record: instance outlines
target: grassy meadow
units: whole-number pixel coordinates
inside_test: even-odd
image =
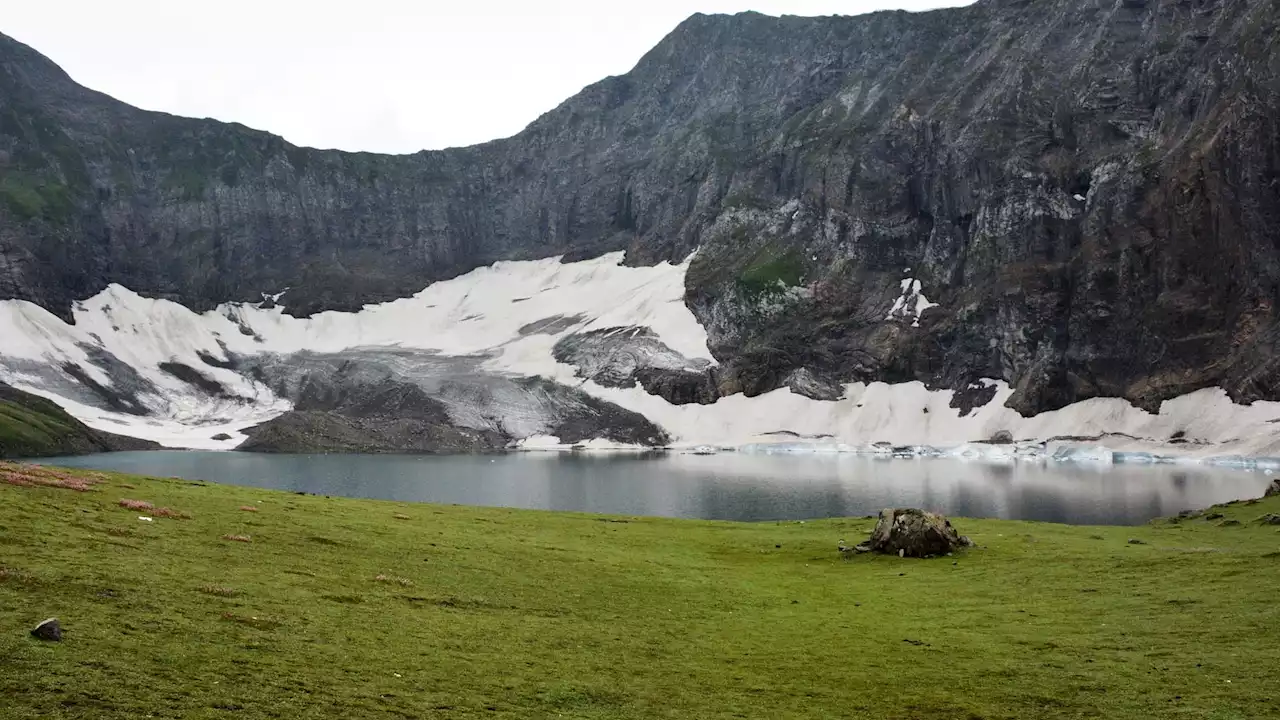
[[[1255,718],[1280,716],[1280,529],[1257,520],[1280,509],[1280,498],[1219,507],[1206,514],[1129,529],[961,519],[954,523],[979,546],[949,558],[840,557],[837,542],[862,540],[874,524],[867,518],[753,524],[621,517],[352,500],[96,472],[45,470],[0,463],[0,718],[948,718]],[[27,631],[50,615],[59,617],[66,635],[60,644],[37,641]]]

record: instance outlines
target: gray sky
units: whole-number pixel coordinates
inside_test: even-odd
[[[403,152],[471,144],[511,135],[591,82],[625,72],[679,22],[695,12],[726,13],[754,10],[774,15],[858,14],[884,8],[915,10],[967,3],[963,0],[645,0],[623,3],[592,0],[219,0],[199,4],[183,0],[5,0],[0,29],[53,59],[80,83],[140,107],[196,117],[212,117],[278,133],[298,145],[384,152]]]

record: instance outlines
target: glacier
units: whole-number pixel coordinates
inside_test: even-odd
[[[329,373],[353,363],[425,388],[462,427],[499,428],[521,449],[563,449],[546,414],[572,400],[548,399],[512,382],[537,377],[642,416],[667,433],[669,447],[694,452],[870,452],[901,456],[941,455],[1001,461],[1034,459],[1127,463],[1187,460],[1267,468],[1280,453],[1280,402],[1237,405],[1221,389],[1205,389],[1164,402],[1157,414],[1144,411],[1121,399],[1093,399],[1027,418],[1004,406],[1013,389],[1000,380],[983,380],[995,398],[965,414],[951,407],[952,391],[927,389],[922,383],[849,383],[838,399],[813,399],[785,387],[754,397],[731,395],[706,404],[674,404],[639,383],[603,379],[644,366],[695,374],[715,365],[705,331],[683,302],[688,262],[640,267],[625,266],[623,252],[575,262],[552,259],[500,262],[429,286],[411,297],[367,306],[357,312],[326,312],[302,319],[287,315],[288,289],[262,288],[263,302],[224,304],[202,313],[116,285],[74,305],[70,324],[28,301],[0,300],[0,381],[53,400],[92,428],[153,440],[174,448],[233,449],[246,439],[245,430],[290,411],[302,368]],[[915,317],[929,306],[915,283],[904,282],[903,309]],[[592,450],[631,447],[603,433],[574,443]],[[558,345],[580,354],[574,365],[557,359]],[[986,442],[1005,434],[1013,443]]]

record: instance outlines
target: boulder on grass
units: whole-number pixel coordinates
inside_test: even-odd
[[[1267,497],[1280,496],[1280,479],[1274,479],[1266,490],[1263,497]]]
[[[31,631],[31,635],[41,640],[56,642],[62,640],[62,631],[59,622],[56,618],[49,618],[40,623]]]
[[[913,508],[890,509],[882,510],[869,540],[854,549],[859,552],[871,552],[919,558],[941,556],[973,544],[968,538],[960,535],[945,516]]]

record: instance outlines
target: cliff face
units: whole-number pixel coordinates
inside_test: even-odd
[[[37,52],[0,35],[0,298],[26,298],[67,317],[70,305],[113,282],[198,309],[284,290],[287,312],[302,315],[410,295],[429,283],[498,260],[566,255],[578,259],[625,248],[630,264],[680,259],[699,249],[687,278],[686,302],[707,330],[720,367],[679,393],[697,402],[736,392],[755,394],[786,384],[823,395],[839,380],[917,381],[958,390],[958,405],[985,402],[979,378],[1002,378],[1016,389],[1008,404],[1028,414],[1096,396],[1120,396],[1146,407],[1197,388],[1220,385],[1239,401],[1279,397],[1280,173],[1280,8],[1274,0],[995,0],[953,10],[828,18],[692,17],[628,73],[591,86],[514,137],[468,148],[393,157],[312,150],[240,126],[140,111],[77,85]]]

